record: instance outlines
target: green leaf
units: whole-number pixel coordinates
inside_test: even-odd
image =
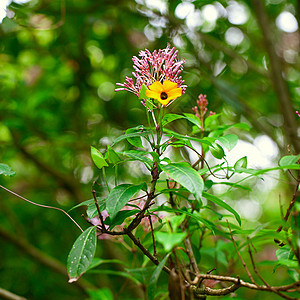
[[[126,268],[125,270],[130,273],[141,283],[145,285],[148,285],[150,278],[153,273],[153,272],[156,268],[156,266],[150,266],[152,267],[147,267],[132,269],[128,269]]]
[[[0,163],[0,175],[10,176],[14,176],[15,174],[15,172],[11,170],[11,168],[6,164]]]
[[[245,156],[241,158],[237,161],[236,162],[234,165],[234,169],[237,171],[243,171],[246,167],[247,169],[247,157]]]
[[[250,129],[249,125],[246,123],[237,123],[230,126],[231,127],[232,127],[244,130],[249,131]]]
[[[239,215],[233,208],[223,201],[217,197],[213,195],[206,192],[203,192],[203,197],[209,200],[225,209],[233,214],[240,225],[241,225],[241,219]]]
[[[125,135],[128,135],[126,139],[132,145],[139,148],[143,148],[142,140],[141,139],[140,135],[136,136],[130,136],[131,133],[140,133],[141,129],[145,129],[144,128],[143,126],[136,126],[138,127],[131,128],[126,130]]]
[[[114,300],[114,297],[112,292],[107,288],[102,288],[97,290],[91,289],[87,290],[89,296],[89,300]]]
[[[296,260],[282,259],[283,260],[278,260],[278,264],[281,265],[283,265],[287,267],[293,268],[297,268],[298,266],[298,262]]]
[[[145,155],[149,152],[145,152],[134,150],[128,150],[130,151],[126,151],[122,152],[122,154],[130,158],[130,160],[137,160],[142,162],[146,166],[148,170],[151,170],[152,168],[153,163],[151,159],[147,157],[143,156]]]
[[[69,212],[79,207],[83,206],[87,206],[94,205],[94,201],[96,200],[92,199],[89,199],[91,200],[87,200],[80,203],[68,210],[68,212]],[[105,199],[101,197],[96,197],[97,200],[99,204],[99,205],[101,209],[101,205],[102,207],[104,202],[105,205]],[[105,210],[105,207],[104,208]]]
[[[222,147],[218,144],[215,144],[211,147],[210,148],[211,153],[215,158],[219,159],[222,159],[225,155],[225,153]]]
[[[216,139],[221,142],[229,151],[233,149],[237,144],[238,140],[238,136],[234,134],[229,134],[218,138]]]
[[[97,167],[100,169],[104,168],[102,167],[107,167],[108,165],[106,161],[103,156],[99,150],[91,146],[91,155],[92,159]]]
[[[95,274],[99,274],[103,275],[103,274],[119,276],[132,280],[134,283],[139,284],[141,283],[136,279],[136,278],[129,274],[125,272],[119,271],[107,270],[99,269],[101,270],[95,269],[93,270],[92,270],[88,273]]]
[[[148,300],[153,300],[155,296],[155,294],[157,283],[158,280],[162,270],[169,256],[169,254],[164,257],[164,258],[159,264],[153,273],[150,279],[150,280],[148,288]]]
[[[289,155],[287,156],[283,156],[279,161],[278,165],[282,167],[291,165],[296,164],[299,159],[300,159],[300,155]]]
[[[97,237],[96,236],[96,226],[92,226],[87,229],[78,237],[73,246],[69,254],[67,262],[67,267],[69,279],[69,283],[75,282],[85,273],[93,259],[95,253]]]
[[[197,141],[197,142],[211,146],[212,146],[212,144],[207,138],[199,139],[201,138],[192,137],[184,135],[177,133],[176,132],[166,128],[163,128],[163,130],[166,134],[168,136],[174,137],[180,140],[185,141]]]
[[[170,163],[172,164],[164,165],[160,165],[162,170],[166,173],[172,178],[187,189],[189,191],[193,194],[194,194],[197,199],[200,200],[204,186],[203,180],[202,178],[197,171],[192,168],[188,163]]]
[[[141,210],[134,209],[130,210],[125,210],[119,211],[113,219],[112,219],[109,217],[106,218],[104,223],[110,226],[110,229],[114,229],[112,228],[116,226],[116,225],[120,225],[123,223],[125,219],[133,215],[134,215],[140,211]]]
[[[299,281],[300,279],[300,274],[294,269],[288,269],[287,272],[291,278],[295,281]]]
[[[143,83],[140,89],[139,97],[140,98],[138,99],[145,100],[146,105],[149,110],[153,110],[154,106],[149,98],[147,97],[146,92],[148,90],[147,86]]]
[[[188,113],[184,113],[184,118],[190,122],[195,125],[199,128],[201,129],[201,123],[200,119],[193,114]]]
[[[214,114],[216,115],[212,115],[206,118],[204,122],[205,128],[205,129],[210,128],[213,123],[215,122],[216,124],[217,120],[217,118],[222,114]]]
[[[89,205],[88,206],[86,212],[89,219],[91,219],[98,215],[98,211],[96,206],[94,202],[94,201]],[[104,198],[99,198],[97,197],[99,208],[101,212],[105,210],[106,206],[106,199]]]
[[[90,270],[99,266],[103,264],[108,264],[112,263],[116,264],[120,264],[124,265],[125,263],[120,260],[116,259],[107,259],[93,258],[93,259],[88,268],[88,270]]]
[[[171,251],[174,247],[182,242],[187,235],[187,232],[171,233],[165,232],[161,232],[157,231],[154,233],[157,241],[163,245],[165,251],[167,252]]]
[[[172,114],[167,114],[163,117],[162,122],[162,126],[164,126],[173,121],[176,120],[184,118],[182,115]]]
[[[214,228],[216,228],[214,224],[214,223],[204,219],[205,218],[200,217],[199,213],[195,211],[192,213],[182,209],[174,209],[170,207],[164,206],[160,206],[160,207],[153,209],[149,210],[152,212],[161,211],[163,211],[171,213],[175,213],[184,214],[191,217],[193,219],[203,224],[209,229],[213,232],[214,232]]]
[[[149,135],[151,132],[144,129],[144,127],[140,126],[140,131],[138,132],[134,132],[126,134],[124,134],[120,136],[113,141],[112,146],[121,141],[125,139],[131,139],[131,141],[135,138]],[[140,142],[135,142],[139,145],[141,145]]]
[[[120,162],[121,160],[117,153],[113,150],[111,146],[109,146],[108,144],[107,149],[106,157],[109,162],[114,165]]]
[[[286,246],[282,247],[277,250],[276,251],[276,256],[278,260],[287,260],[292,258],[293,257],[293,253],[290,247],[289,246]]]
[[[137,185],[127,184],[121,184],[112,189],[107,198],[106,205],[106,209],[109,214],[110,218],[113,219],[117,214],[137,192],[141,190],[144,184]]]
[[[141,86],[139,94],[139,99],[144,100],[142,99],[148,98],[146,95],[146,91],[148,90],[147,86],[143,83]]]

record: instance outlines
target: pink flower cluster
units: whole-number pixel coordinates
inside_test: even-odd
[[[201,94],[198,96],[197,103],[198,107],[196,106],[192,108],[192,109],[197,117],[201,120],[204,120],[204,117],[207,111],[208,100],[205,98],[208,96]],[[210,111],[208,117],[215,114],[215,112]]]
[[[162,82],[166,80],[178,83],[178,87],[182,88],[183,94],[186,89],[186,85],[183,85],[184,81],[180,75],[183,69],[183,64],[186,60],[178,60],[177,58],[178,50],[175,50],[175,46],[171,49],[169,43],[165,49],[154,50],[152,53],[147,49],[139,52],[139,57],[134,56],[132,59],[133,63],[134,72],[131,73],[135,79],[126,76],[124,83],[117,83],[117,85],[121,87],[114,90],[116,91],[124,90],[132,92],[138,96],[143,82],[147,87],[156,81]]]

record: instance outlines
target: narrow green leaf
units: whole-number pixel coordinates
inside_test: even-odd
[[[155,294],[157,283],[158,280],[162,270],[169,256],[169,254],[167,254],[164,258],[159,264],[153,273],[150,279],[149,285],[148,288],[148,300],[153,300],[155,296]]]
[[[140,282],[130,274],[127,273],[122,271],[107,270],[99,269],[94,269],[89,272],[89,273],[94,274],[99,274],[104,275],[102,274],[113,275],[123,277],[132,280],[134,283],[139,284],[140,284]]]
[[[212,146],[212,144],[207,138],[199,139],[201,138],[192,137],[184,135],[177,133],[176,132],[166,128],[163,128],[163,130],[166,134],[168,136],[174,137],[180,140],[185,141],[196,141],[200,143],[206,144],[207,145]]]
[[[124,265],[125,263],[123,261],[116,259],[105,259],[97,258],[93,258],[93,259],[88,268],[88,270],[90,270],[99,266],[103,264],[108,264],[112,263],[116,264],[120,264]]]
[[[187,232],[172,233],[156,231],[154,234],[157,241],[163,245],[165,251],[167,252],[171,251],[174,247],[182,242],[187,235]]]
[[[14,176],[15,174],[15,172],[11,170],[11,168],[6,164],[0,163],[0,175],[10,176]]]
[[[112,292],[107,288],[102,288],[100,289],[95,290],[93,289],[88,289],[87,292],[89,296],[89,300],[114,300],[114,297]]]
[[[68,212],[69,212],[79,207],[84,206],[88,206],[93,203],[94,203],[94,199],[92,199],[84,201],[69,209]]]
[[[195,211],[192,213],[189,212],[185,210],[179,209],[174,209],[170,207],[164,206],[160,206],[160,207],[150,210],[152,212],[159,211],[163,211],[167,212],[174,213],[184,214],[191,217],[193,219],[204,224],[207,228],[213,232],[214,232],[215,228],[216,228],[214,224],[214,223],[204,219],[205,218],[200,217],[199,213]]]
[[[104,168],[102,167],[107,167],[108,165],[106,161],[103,156],[99,150],[91,146],[91,155],[92,159],[97,167],[100,169]]]
[[[108,196],[106,203],[106,209],[109,214],[110,218],[113,219],[117,214],[137,192],[141,190],[144,184],[137,185],[127,184],[122,184],[112,189]]]
[[[147,86],[143,83],[140,89],[139,95],[139,99],[144,100],[142,99],[148,98],[146,95],[146,91],[148,90]]]
[[[110,230],[111,229],[117,225],[121,225],[125,220],[125,219],[134,215],[140,211],[141,210],[133,209],[131,210],[125,210],[119,211],[113,219],[112,219],[109,217],[106,218],[104,223],[110,226]]]
[[[203,192],[202,194],[204,198],[205,198],[220,206],[233,214],[240,225],[241,225],[241,219],[239,215],[233,208],[223,201],[217,197],[213,195],[206,192]]]
[[[249,131],[250,129],[249,125],[246,123],[237,123],[229,126],[232,127],[233,127],[244,130]]]
[[[172,114],[167,114],[163,117],[162,122],[162,126],[164,126],[173,121],[176,120],[184,118],[182,115]]]
[[[166,173],[172,178],[183,186],[189,191],[193,194],[194,194],[197,199],[200,200],[204,186],[203,180],[202,178],[197,171],[192,168],[188,163],[170,163],[172,164],[164,165],[160,165],[162,170]]]
[[[111,146],[109,146],[108,144],[107,149],[106,157],[109,162],[114,165],[120,162],[121,160],[117,153],[113,150]]]
[[[150,267],[145,267],[133,269],[128,269],[126,268],[125,270],[130,273],[141,283],[145,285],[148,285],[150,278],[153,273],[153,272],[156,268],[156,266],[152,266]]]
[[[92,226],[87,229],[78,237],[73,246],[69,254],[67,262],[67,267],[69,279],[69,283],[75,282],[85,273],[93,259],[95,252],[97,239],[96,234],[96,226]]]
[[[238,136],[234,134],[229,134],[218,138],[216,139],[221,142],[229,151],[233,149],[237,144],[238,140]]]
[[[148,90],[147,86],[143,83],[140,89],[139,97],[140,98],[138,99],[145,100],[146,105],[149,110],[153,110],[154,106],[149,98],[147,97],[146,92]]]
[[[122,135],[117,138],[113,141],[112,146],[121,141],[125,139],[132,138],[140,137],[149,135],[152,132],[143,129],[142,128],[140,132],[136,132],[125,134]]]
[[[128,150],[130,151],[126,151],[122,152],[122,154],[130,158],[130,160],[137,160],[142,162],[143,163],[144,163],[148,170],[151,170],[152,168],[153,163],[151,159],[145,156],[148,152],[143,153],[145,152],[134,150]]]
[[[195,125],[199,128],[201,129],[201,123],[200,119],[193,114],[188,113],[184,113],[184,118],[190,122]]]

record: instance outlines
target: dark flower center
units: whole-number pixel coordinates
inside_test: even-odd
[[[167,93],[163,92],[160,94],[160,98],[163,100],[166,100],[168,97]]]

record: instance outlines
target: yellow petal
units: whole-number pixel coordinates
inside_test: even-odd
[[[176,89],[178,85],[177,84],[177,83],[169,81],[170,80],[165,80],[163,83],[163,90],[168,93],[170,90],[175,89]]]
[[[161,93],[163,90],[163,86],[159,81],[155,81],[154,83],[149,86],[148,85],[148,89],[154,91],[158,93]]]
[[[146,95],[147,97],[159,100],[160,98],[160,92],[158,92],[150,90],[146,90]]]
[[[163,105],[167,105],[170,101],[172,99],[168,98],[164,100],[163,101],[160,97],[159,99],[156,99]]]
[[[174,88],[176,89],[172,89],[169,93],[168,91],[168,98],[165,100],[169,100],[169,101],[181,96],[182,94],[182,88]]]

